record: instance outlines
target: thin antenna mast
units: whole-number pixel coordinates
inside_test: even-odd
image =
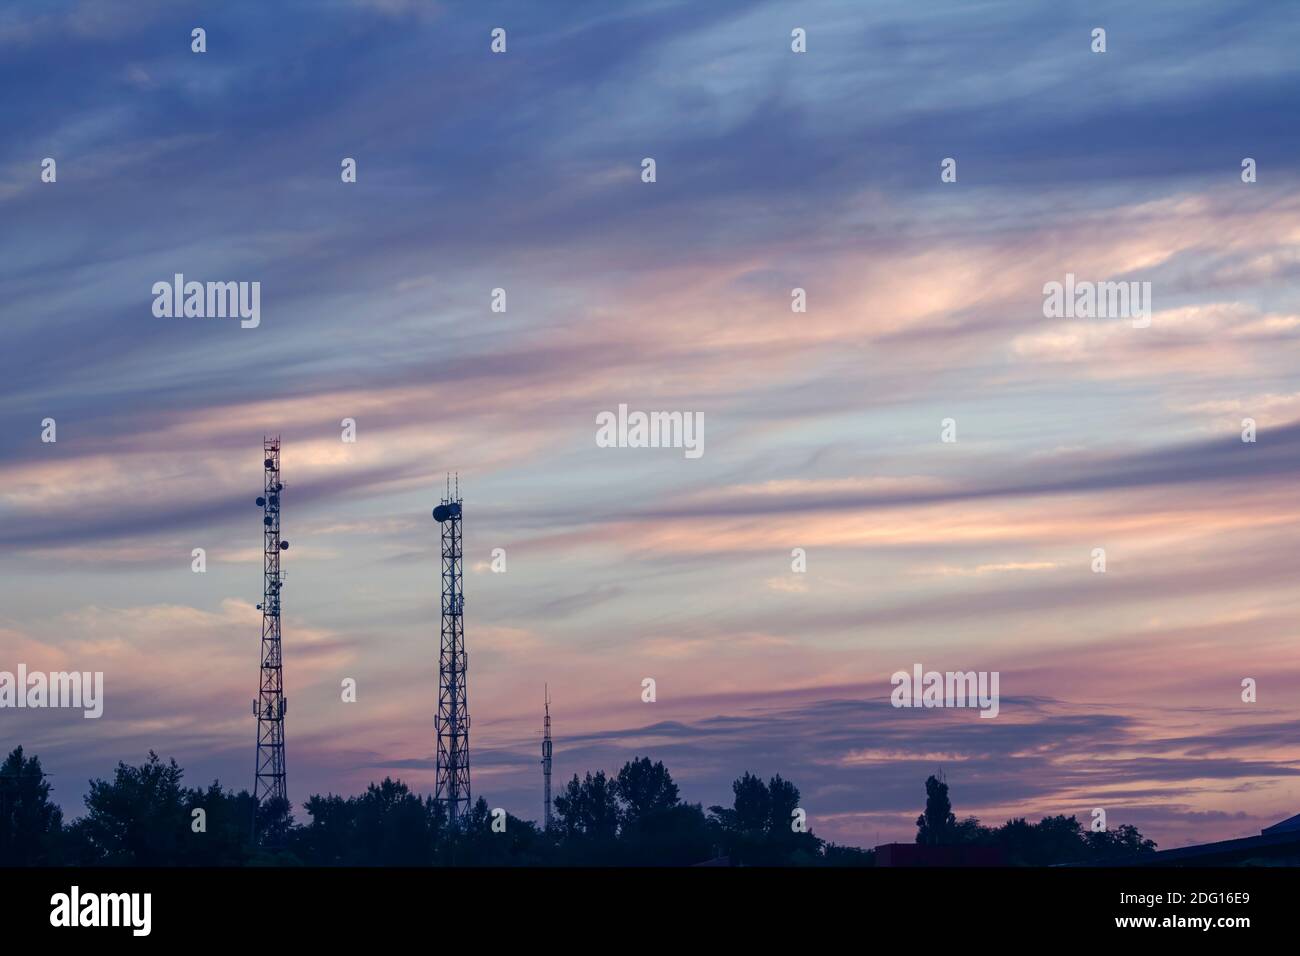
[[[548,685],[544,685],[544,726],[541,763],[543,768],[544,784],[544,829],[550,830],[552,821],[552,803],[551,790],[552,756],[551,719],[549,712],[549,690]]]

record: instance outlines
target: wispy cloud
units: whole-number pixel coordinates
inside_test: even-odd
[[[154,747],[230,784],[248,783],[257,646],[259,440],[284,437],[290,792],[354,787],[391,768],[429,789],[437,634],[437,539],[429,511],[453,470],[466,490],[467,602],[476,783],[514,812],[537,815],[536,728],[542,682],[554,691],[560,773],[615,765],[638,750],[666,760],[692,800],[720,801],[740,771],[781,772],[803,787],[817,832],[858,843],[908,835],[925,775],[944,763],[961,813],[1085,812],[1104,799],[1162,842],[1239,834],[1293,812],[1294,578],[1298,545],[1300,265],[1300,131],[1288,117],[1300,92],[1294,20],[1209,1],[1178,4],[1178,16],[1121,2],[1050,11],[1019,4],[803,3],[810,53],[789,54],[790,11],[782,4],[496,5],[492,23],[447,4],[385,0],[278,6],[236,1],[201,11],[209,52],[190,53],[191,5],[59,2],[0,11],[0,121],[0,296],[7,305],[0,340],[0,661],[106,670],[108,710],[98,723],[30,712],[11,728],[56,774],[56,795],[74,810],[83,779]],[[888,708],[888,673],[917,661],[1000,670],[1008,698],[997,721]],[[620,404],[703,413],[709,450],[701,460],[594,446],[595,414]],[[262,327],[151,315],[151,285],[179,273],[200,280],[258,280],[264,293]],[[1152,282],[1153,323],[1044,317],[1042,287],[1065,277]],[[1112,51],[1093,57],[1085,42],[1099,18],[1108,24]],[[509,55],[489,53],[489,28],[509,29]],[[937,181],[945,156],[959,160],[958,183]],[[1240,703],[1243,677],[1259,681],[1259,704]],[[1244,156],[1258,160],[1259,182],[1239,181]],[[658,182],[639,181],[644,156],[658,160]],[[45,156],[58,159],[58,183],[39,180]],[[358,182],[339,181],[342,158],[357,159]],[[657,679],[658,702],[641,703],[643,678]],[[39,440],[44,418],[57,420],[58,442]],[[337,693],[347,677],[358,681],[356,705]],[[808,311],[791,312],[792,289],[806,290]],[[358,441],[341,442],[342,419],[356,420]]]

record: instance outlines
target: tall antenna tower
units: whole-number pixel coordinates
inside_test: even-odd
[[[442,802],[447,812],[449,825],[454,829],[470,805],[469,727],[470,723],[466,690],[467,657],[464,643],[463,616],[462,501],[459,495],[457,476],[455,491],[450,487],[439,505],[432,512],[441,527],[442,580],[438,708],[435,723],[437,742],[435,799]]]
[[[280,468],[280,437],[264,438],[264,494],[255,501],[263,510],[264,554],[264,586],[263,601],[258,607],[262,612],[261,660],[259,695],[253,706],[258,724],[254,795],[258,809],[268,805],[274,815],[288,810],[285,758],[284,719],[286,704],[284,692],[281,645],[281,593],[284,577],[280,569],[280,552],[288,548],[288,542],[281,539],[280,512],[283,487]]]
[[[552,820],[551,778],[552,768],[552,752],[551,719],[549,713],[549,690],[547,686],[544,692],[545,709],[541,764],[543,769],[544,785],[544,829],[549,830]]]

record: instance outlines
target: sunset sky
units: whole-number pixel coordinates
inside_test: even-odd
[[[438,640],[438,527],[429,514],[456,471],[463,498],[473,796],[539,820],[542,684],[553,694],[556,783],[645,754],[665,762],[690,802],[724,803],[742,771],[792,778],[817,835],[860,846],[913,838],[927,774],[944,770],[959,818],[1106,813],[1111,827],[1132,822],[1163,848],[1246,835],[1300,811],[1300,57],[1300,18],[1291,3],[728,2],[446,3],[399,0],[307,3],[46,2],[0,9],[0,669],[104,671],[103,718],[66,710],[0,710],[0,744],[38,754],[69,817],[80,813],[88,779],[155,751],[184,765],[187,783],[252,788],[259,658],[262,436],[283,436],[287,788],[296,805],[315,792],[355,793],[387,774],[432,793]],[[913,667],[1000,672],[1001,711],[892,709],[890,674]],[[1044,318],[1043,285],[1066,277],[1152,283],[1152,321]],[[596,447],[596,416],[619,407],[703,413],[704,451]],[[261,321],[154,317],[152,285],[187,279],[261,282]],[[507,53],[489,52],[492,28],[507,29]],[[340,182],[342,158],[357,159],[357,183]],[[57,159],[57,183],[40,181],[42,158]],[[957,159],[957,182],[939,181],[943,158]],[[790,51],[793,28],[807,30],[807,54]],[[202,26],[208,52],[192,54],[190,29]],[[807,314],[791,313],[794,287],[807,290]],[[1107,52],[1090,51],[1093,28],[1107,29]],[[42,419],[57,420],[57,443],[41,442]],[[492,289],[507,290],[508,312],[490,310]],[[207,549],[207,573],[190,571],[195,547]],[[656,159],[657,182],[641,182],[642,158]],[[507,573],[489,569],[493,548],[506,549]],[[806,549],[807,573],[791,572],[793,548]]]

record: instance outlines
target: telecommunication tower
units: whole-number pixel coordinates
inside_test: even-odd
[[[549,713],[549,691],[547,687],[544,691],[544,726],[542,748],[542,763],[544,782],[544,829],[549,829],[552,821],[552,810],[551,787],[552,759],[551,719]]]
[[[262,612],[260,682],[258,698],[253,706],[257,722],[257,744],[254,797],[259,808],[272,803],[288,812],[286,780],[284,722],[286,707],[284,691],[281,644],[281,591],[284,579],[280,566],[281,551],[286,550],[290,544],[281,538],[281,500],[284,487],[280,467],[280,437],[264,438],[264,492],[255,502],[263,511],[264,557],[263,602],[257,606]]]
[[[455,828],[470,807],[469,716],[466,689],[467,657],[464,644],[463,619],[462,500],[459,495],[458,478],[455,490],[449,486],[446,495],[432,513],[441,526],[441,635],[439,669],[438,706],[435,722],[437,741],[435,799],[443,803],[450,827]]]

